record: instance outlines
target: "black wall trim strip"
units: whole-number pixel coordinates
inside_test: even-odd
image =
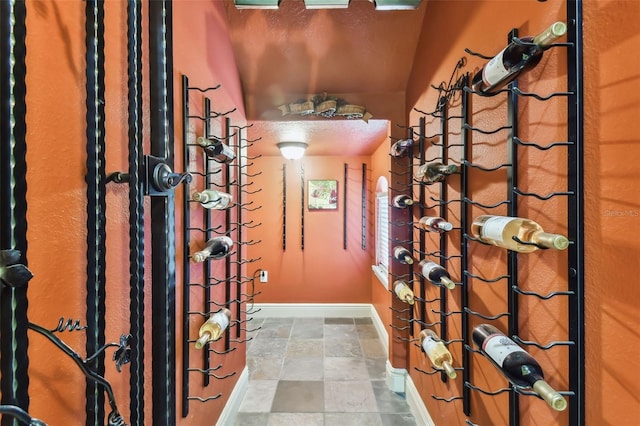
[[[128,91],[129,187],[130,245],[130,332],[132,337],[131,346],[130,379],[130,425],[145,425],[144,418],[144,195],[140,178],[143,159],[142,148],[143,144],[142,65],[142,0],[128,0],[127,17],[128,40],[127,44],[128,60]]]
[[[26,50],[25,42],[26,32],[26,9],[24,1],[12,1],[2,0],[0,4],[0,249],[16,249],[22,252],[22,263],[26,264],[27,243],[26,202],[26,104],[25,100]],[[29,379],[28,375],[27,302],[27,286],[15,289],[0,285],[0,383],[1,403],[17,405],[27,411],[29,403],[28,389]],[[15,421],[9,416],[3,416],[2,425],[13,425]]]
[[[569,400],[569,421],[571,425],[582,426],[586,424],[585,381],[585,313],[584,298],[585,294],[584,281],[585,268],[584,261],[584,114],[583,16],[582,0],[567,1],[567,21],[571,25],[566,37],[573,47],[568,49],[568,90],[571,94],[568,99],[568,140],[576,142],[568,147],[568,159],[567,170],[569,178],[568,191],[573,194],[568,205],[568,237],[574,243],[569,246],[569,290],[575,294],[574,299],[569,305],[569,339],[575,343],[569,347],[569,388],[576,394]]]
[[[165,425],[174,425],[176,421],[176,385],[175,374],[176,368],[175,355],[176,351],[175,310],[176,261],[175,234],[175,198],[171,190],[167,197],[151,197],[152,289],[152,378],[153,422],[154,426]],[[170,0],[149,0],[149,17],[150,111],[151,155],[166,158],[167,164],[173,169],[174,156],[173,77],[172,50],[172,4]]]
[[[87,173],[86,178],[87,192],[87,313],[86,352],[89,356],[97,352],[105,343],[105,318],[106,304],[105,279],[106,225],[105,221],[106,203],[105,142],[104,49],[104,0],[87,0],[86,5],[86,101]],[[103,389],[93,380],[86,380],[86,425],[92,426],[104,423],[104,409],[105,401]],[[104,352],[95,360],[95,372],[104,377]]]

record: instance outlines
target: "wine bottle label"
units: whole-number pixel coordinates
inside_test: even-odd
[[[494,216],[485,221],[482,225],[481,232],[481,237],[499,242],[503,242],[503,232],[505,228],[513,219],[512,217]]]
[[[503,366],[503,363],[506,357],[512,353],[521,352],[527,353],[512,340],[502,334],[493,334],[486,338],[483,344],[483,348],[484,352],[500,366]]]
[[[423,276],[427,278],[428,278],[432,271],[436,270],[437,269],[441,267],[437,264],[433,262],[428,262],[423,265],[423,266],[421,271]]]
[[[509,71],[503,64],[503,55],[506,49],[505,48],[498,54],[487,63],[484,68],[482,74],[483,79],[484,83],[488,86],[492,86],[498,83],[503,79],[509,75]]]
[[[437,349],[437,344],[438,342],[434,340],[431,336],[427,336],[423,341],[422,343],[422,347],[426,354],[430,354]]]
[[[215,322],[219,325],[221,330],[225,330],[228,326],[229,324],[229,320],[227,316],[228,315],[225,315],[223,311],[220,311],[214,314],[213,314],[212,318],[213,322]]]

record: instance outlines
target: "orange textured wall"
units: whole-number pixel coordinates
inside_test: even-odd
[[[640,244],[638,233],[640,225],[640,193],[637,188],[640,157],[640,140],[635,124],[640,116],[640,61],[636,55],[628,53],[640,50],[640,28],[635,17],[640,16],[640,3],[636,1],[610,1],[598,0],[584,3],[585,26],[584,49],[585,71],[584,81],[585,87],[585,259],[586,293],[585,297],[586,363],[587,372],[586,379],[587,424],[636,424],[640,415],[640,384],[629,371],[627,362],[640,358],[640,336],[636,325],[640,323],[640,289],[638,285]]]
[[[29,305],[28,316],[30,321],[51,329],[55,327],[60,317],[80,319],[84,317],[86,302],[86,188],[84,174],[86,169],[85,116],[84,3],[80,1],[52,2],[27,2],[27,159],[27,233],[29,266],[34,275],[28,290]],[[73,424],[84,417],[84,376],[68,357],[42,336],[29,331],[30,413],[43,421]],[[85,338],[82,332],[64,334],[64,341],[80,353],[84,353]]]
[[[176,153],[174,170],[183,170],[182,142],[183,121],[182,116],[182,75],[188,76],[190,87],[209,88],[220,84],[221,88],[203,94],[198,91],[189,91],[190,116],[204,116],[204,95],[210,99],[212,111],[221,113],[235,110],[226,116],[234,126],[246,126],[242,98],[242,93],[229,38],[223,2],[189,1],[175,1],[173,5],[174,81],[174,93]],[[202,386],[202,375],[192,373],[189,378],[189,397],[209,397],[221,394],[220,398],[201,403],[195,400],[190,400],[188,417],[180,416],[183,395],[179,387],[176,391],[178,408],[177,425],[213,423],[220,415],[245,365],[245,343],[234,343],[235,350],[225,355],[210,354],[211,366],[223,365],[215,374],[219,376],[231,376],[221,381],[212,377],[210,386]],[[177,315],[176,319],[177,353],[187,339],[195,339],[202,320],[196,316],[189,316],[192,336],[183,336],[182,331],[182,300],[185,296],[180,289],[176,297]],[[177,244],[177,288],[182,288],[182,233],[178,231],[176,236]],[[204,184],[201,178],[196,175],[192,183],[182,191],[176,191],[176,206],[182,206],[183,193],[200,190]],[[189,119],[188,135],[191,144],[194,138],[204,133],[203,122],[198,119]],[[203,294],[196,288],[190,287],[191,310],[200,310],[204,303]],[[225,285],[217,285],[211,289],[211,299],[219,304],[225,304]],[[202,366],[202,354],[190,346],[189,367]],[[190,233],[191,245],[190,254],[204,246],[204,240],[198,240],[198,233]],[[194,204],[191,209],[191,226],[201,223],[200,215],[204,212]],[[223,262],[212,262],[212,277],[224,278]],[[190,262],[191,282],[201,282],[199,274],[203,269]],[[224,127],[222,119],[211,121],[211,131],[222,136],[218,129]],[[183,225],[182,208],[176,207],[176,227],[180,230]],[[177,384],[181,383],[182,375],[180,368],[184,360],[178,355]],[[212,216],[215,226],[221,225],[224,214]],[[189,164],[189,171],[202,172],[202,165]],[[225,352],[221,341],[211,347],[220,352]],[[232,304],[231,310],[236,321],[236,305]],[[242,247],[236,243],[234,251],[243,251]],[[214,312],[218,308],[210,304],[208,310]],[[231,138],[228,143],[234,145],[239,143]],[[192,154],[191,159],[202,158]],[[221,174],[216,174],[214,178],[219,179]],[[243,267],[242,275],[247,275]]]
[[[260,191],[250,196],[252,202],[261,208],[248,214],[248,219],[259,226],[250,230],[249,234],[253,240],[262,240],[259,245],[248,248],[248,258],[261,258],[252,266],[269,271],[269,282],[258,286],[261,293],[255,300],[260,303],[370,303],[371,297],[370,277],[373,245],[371,225],[367,217],[366,248],[362,249],[361,189],[362,185],[362,164],[367,164],[367,208],[370,213],[372,206],[372,189],[369,157],[305,157],[300,160],[286,160],[281,157],[266,156],[255,159],[249,170],[250,174],[261,173],[258,179]],[[304,216],[304,250],[302,246],[302,168],[304,168],[305,198],[308,194],[307,183],[308,179],[334,179],[338,181],[338,210],[323,211],[309,211],[305,199]],[[283,167],[286,163],[286,247],[283,251]],[[343,211],[347,208],[347,249],[343,249]],[[347,182],[347,206],[344,202],[344,163],[348,163]],[[262,140],[258,143],[276,143],[277,141]],[[260,135],[249,135],[254,139]]]
[[[640,337],[629,324],[638,324],[638,312],[633,308],[640,300],[637,285],[639,244],[636,233],[640,200],[634,184],[637,179],[634,167],[640,155],[637,132],[629,125],[640,113],[640,77],[637,58],[626,53],[640,48],[640,31],[632,19],[640,13],[639,4],[634,1],[599,1],[584,3],[584,102],[585,250],[586,424],[634,424],[640,411],[638,384],[625,372],[625,360],[636,359],[640,352]],[[534,34],[556,20],[564,20],[566,4],[512,2],[492,1],[470,2],[432,2],[426,11],[425,28],[418,50],[431,52],[428,57],[417,56],[407,95],[409,105],[428,111],[435,103],[435,93],[428,88],[429,83],[447,81],[458,59],[464,56],[469,60],[463,71],[475,71],[483,62],[464,53],[464,48],[491,55],[503,47],[509,30],[517,27],[522,35]],[[559,300],[537,301],[520,297],[520,336],[545,343],[567,336],[566,306]],[[560,100],[543,104],[521,100],[519,119],[521,136],[536,141],[566,140],[566,103]],[[566,155],[557,149],[557,154],[520,151],[520,183],[522,189],[546,194],[565,185]],[[521,256],[519,286],[544,293],[566,288],[566,253],[542,253],[534,256]],[[459,378],[444,385],[436,378],[411,371],[412,376],[436,424],[463,424],[466,418],[458,401],[443,403],[431,399],[432,394],[447,397],[461,395],[461,384]],[[535,70],[519,79],[521,88],[541,93],[562,90],[566,83],[566,68],[560,50],[547,55]],[[544,203],[521,199],[520,215],[531,217],[552,232],[566,232],[566,202],[559,199]],[[471,420],[479,424],[508,425],[507,396],[488,397],[472,391]],[[471,279],[471,308],[481,312],[498,313],[505,305],[505,292],[499,283],[489,285]],[[567,350],[557,348],[545,352],[529,347],[530,351],[542,364],[549,382],[558,389],[567,387]],[[567,412],[555,413],[539,400],[521,396],[520,422],[529,425],[568,424]],[[492,248],[470,245],[471,272],[489,278],[504,272],[505,259]],[[496,165],[505,159],[504,140],[499,136],[473,136],[473,158],[486,167]],[[471,190],[478,201],[491,202],[504,198],[504,175],[473,173]],[[495,390],[507,384],[480,355],[473,355],[471,382],[484,389]],[[505,104],[473,98],[473,125],[495,127],[504,113]],[[427,370],[431,367],[417,348],[411,355],[411,364]],[[452,317],[449,339],[459,337],[460,323]],[[460,344],[452,343],[449,347],[457,363],[461,362]],[[448,310],[456,310],[457,293],[452,293]],[[606,350],[613,347],[622,347],[620,351]],[[506,330],[506,321],[497,321]],[[453,178],[451,184],[455,191],[457,183]],[[472,216],[481,212],[474,208]]]
[[[465,53],[465,49],[491,56],[505,46],[509,30],[517,27],[521,36],[538,34],[554,21],[565,20],[565,4],[491,1],[471,2],[428,2],[427,20],[418,51],[429,51],[432,55],[416,57],[413,76],[407,94],[409,105],[424,111],[433,111],[438,95],[428,84],[447,83],[458,61],[464,56],[466,63],[454,78],[468,72],[472,75],[485,61]],[[436,424],[462,424],[465,420],[461,399],[446,403],[432,399],[432,395],[447,398],[463,395],[462,377],[442,383],[438,375],[431,376],[415,371],[414,366],[427,371],[431,370],[430,363],[418,348],[410,348],[410,372]],[[518,336],[545,344],[555,340],[566,340],[569,327],[566,299],[556,298],[542,302],[534,297],[520,297]],[[543,194],[566,189],[566,149],[543,151],[520,149],[518,153],[519,173],[518,189],[527,192]],[[559,140],[566,140],[566,100],[558,99],[546,103],[520,98],[518,119],[520,136],[524,140],[546,144]],[[567,252],[539,251],[528,255],[519,255],[518,285],[524,290],[545,294],[567,288]],[[554,50],[547,53],[539,67],[519,79],[521,89],[540,93],[566,90],[566,68],[563,50]],[[535,220],[550,232],[566,234],[567,202],[562,196],[543,201],[530,197],[519,197],[517,214]],[[508,292],[504,279],[488,284],[478,279],[468,278],[469,309],[487,316],[500,315],[508,310]],[[486,172],[470,168],[469,199],[490,206],[507,198],[506,171]],[[506,131],[491,134],[471,133],[471,161],[488,169],[507,162]],[[472,390],[470,420],[478,424],[506,425],[509,421],[508,393],[491,396]],[[507,273],[506,251],[469,242],[469,273],[491,280]],[[491,131],[507,124],[506,96],[500,95],[493,98],[470,97],[472,126]],[[568,387],[568,351],[560,346],[544,352],[535,347],[526,348],[539,361],[551,386],[562,391]],[[557,413],[537,398],[520,397],[520,424],[568,424],[568,412]],[[490,392],[506,387],[507,382],[482,355],[471,353],[469,366],[471,384]],[[460,315],[447,316],[449,348],[458,367],[462,362],[462,344],[455,340],[462,338]],[[461,234],[470,230],[454,230],[447,234],[448,256],[459,253]],[[460,312],[462,288],[447,292],[446,311]],[[495,208],[470,208],[470,219],[481,214],[507,214],[506,204]],[[450,119],[448,136],[450,144],[460,143],[460,119]],[[454,175],[448,182],[448,199],[459,199],[460,178]],[[470,314],[470,327],[489,321],[506,332],[506,316],[492,322]],[[461,263],[454,257],[448,261],[448,268],[455,281],[461,281]],[[458,227],[461,213],[459,203],[452,203],[448,205],[449,220]],[[440,121],[426,117],[427,135],[439,134]],[[450,100],[450,115],[460,114],[460,99],[458,95]],[[458,147],[449,150],[448,161],[459,164],[462,153]],[[426,283],[427,299],[432,299],[440,294],[440,290]],[[427,234],[427,253],[437,246],[438,240]],[[417,188],[438,199],[438,187]],[[424,158],[439,156],[439,147],[429,147]],[[438,322],[439,316],[427,312],[426,323]],[[438,209],[427,209],[424,215],[438,215]],[[420,113],[411,113],[412,124],[418,121]],[[509,10],[509,14],[499,19],[502,10]]]
[[[85,2],[79,1],[27,1],[27,182],[28,260],[35,277],[29,284],[29,320],[48,328],[54,328],[60,318],[84,319],[86,304],[86,202],[85,17]],[[235,125],[244,125],[242,95],[228,36],[224,8],[221,2],[174,1],[173,10],[176,135],[176,170],[181,172],[181,76],[188,73],[194,86],[209,87],[220,83],[224,86],[211,97],[221,111],[238,110],[231,116]],[[29,374],[30,414],[50,424],[84,424],[85,408],[85,378],[71,360],[40,335],[29,332]],[[105,6],[105,102],[106,172],[127,171],[127,126],[126,2],[106,1]],[[107,184],[106,232],[107,292],[106,336],[107,342],[117,342],[121,334],[129,332],[129,241],[128,186]],[[201,380],[192,380],[191,394],[200,396],[221,393],[223,397],[213,402],[192,404],[189,417],[182,419],[180,413],[182,395],[178,386],[176,392],[178,424],[202,424],[218,417],[245,364],[243,346],[224,361],[225,374],[238,371],[234,377],[215,383],[215,390],[200,388]],[[107,350],[106,377],[112,384],[117,404],[126,421],[129,421],[129,374],[127,366],[118,374]],[[151,329],[145,335],[145,420],[151,423]],[[149,298],[150,264],[149,198],[145,198],[146,239],[145,278]],[[59,336],[84,357],[85,337],[81,331]],[[148,73],[146,67],[143,71],[145,153],[148,153]],[[177,368],[181,369],[181,342],[196,336],[182,336],[181,310],[177,310]],[[176,191],[178,230],[181,224],[181,191]],[[148,63],[146,49],[146,19],[143,19],[144,65]],[[145,324],[151,324],[150,299],[147,299]],[[177,293],[176,306],[181,306],[182,295]],[[175,239],[180,242],[183,235],[178,231]],[[181,271],[179,267],[175,275],[180,281]],[[145,3],[142,16],[148,16]],[[176,384],[181,384],[178,371]]]

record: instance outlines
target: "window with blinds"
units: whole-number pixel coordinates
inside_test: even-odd
[[[387,274],[389,265],[389,201],[387,192],[377,193],[376,200],[376,266],[380,269],[382,273]]]

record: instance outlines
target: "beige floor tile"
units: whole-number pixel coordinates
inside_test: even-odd
[[[375,339],[360,339],[361,346],[363,354],[367,358],[387,358],[386,350],[378,338]]]
[[[308,358],[298,357],[292,358],[285,358],[280,377],[281,380],[324,380],[324,361],[323,357],[310,357]]]
[[[267,426],[324,426],[324,413],[271,413],[269,416]]]
[[[291,381],[281,380],[278,384],[275,396],[273,399],[272,412],[295,413],[305,412],[306,413],[319,413],[324,411],[324,387],[322,381]]]
[[[378,413],[325,413],[325,426],[383,426],[381,418]]]
[[[248,386],[245,396],[239,408],[239,412],[250,413],[270,412],[272,404],[276,391],[279,382],[276,380],[250,380]]]
[[[371,380],[364,360],[359,357],[327,357],[324,361],[324,376],[325,380],[333,380],[337,381],[346,380]]]
[[[291,339],[288,346],[286,356],[289,357],[324,357],[324,343],[323,339]]]
[[[375,397],[372,387],[371,382],[367,381],[324,381],[325,393],[325,412],[377,412],[377,407]]]

